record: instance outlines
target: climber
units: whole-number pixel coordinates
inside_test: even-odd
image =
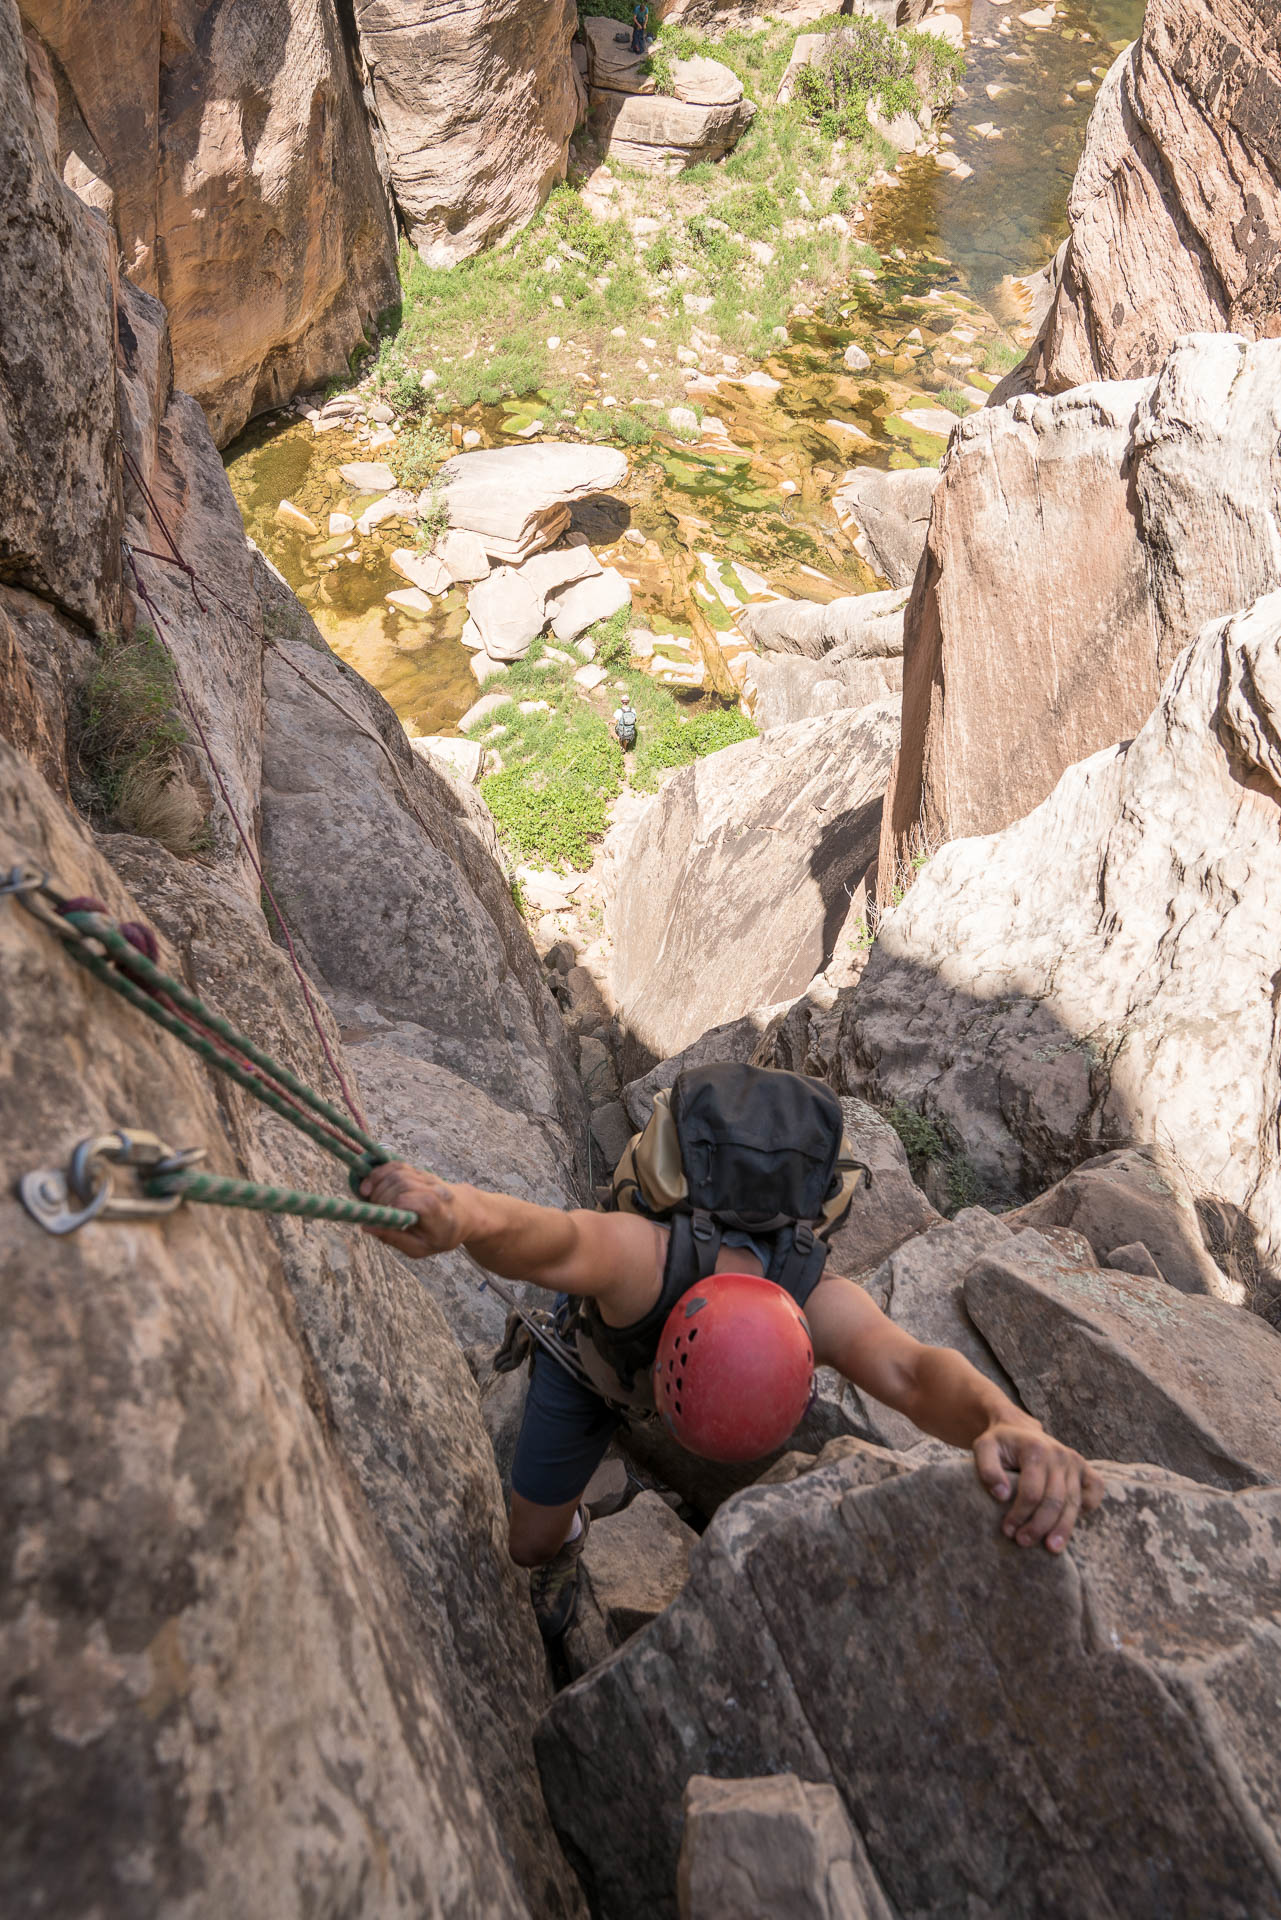
[[[620,747],[626,752],[635,746],[637,731],[637,715],[627,692],[622,693],[619,706],[613,713],[613,728]]]
[[[649,11],[647,0],[636,0],[632,15],[632,27],[631,50],[634,55],[642,55],[646,52]]]
[[[818,1235],[793,1221],[782,1235],[721,1225],[726,1215],[683,1209],[662,1220],[641,1211],[561,1211],[486,1192],[396,1163],[378,1166],[360,1187],[367,1199],[416,1212],[419,1224],[408,1232],[371,1230],[415,1259],[463,1247],[491,1273],[537,1284],[558,1296],[556,1320],[575,1359],[567,1365],[537,1350],[513,1467],[509,1551],[517,1563],[535,1570],[530,1590],[544,1636],[554,1640],[573,1619],[587,1515],[580,1498],[622,1420],[656,1405],[677,1439],[710,1458],[747,1460],[778,1451],[807,1407],[814,1364],[834,1367],[858,1389],[910,1418],[924,1432],[972,1453],[979,1478],[995,1500],[1009,1506],[1001,1524],[1008,1539],[1062,1553],[1080,1513],[1092,1511],[1104,1496],[1101,1477],[954,1350],[923,1344],[885,1316],[861,1286],[824,1269],[826,1249]],[[669,1099],[679,1107],[684,1081],[686,1109],[726,1131],[722,1098],[794,1103],[782,1139],[801,1140],[816,1084],[794,1075],[721,1066],[682,1075]],[[662,1094],[649,1129],[627,1148],[614,1181],[617,1205],[637,1205],[628,1192],[649,1180],[643,1144],[656,1127],[670,1127]],[[711,1249],[693,1286],[686,1266],[700,1240]],[[727,1164],[737,1146],[722,1139],[718,1158]],[[836,1210],[826,1224],[849,1209],[834,1186]],[[771,1267],[785,1285],[764,1278]]]

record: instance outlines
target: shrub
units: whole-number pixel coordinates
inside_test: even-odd
[[[926,104],[936,107],[949,103],[964,59],[934,35],[901,34],[870,16],[855,16],[829,37],[823,59],[797,75],[796,96],[810,120],[817,122],[825,137],[861,138],[869,132],[867,108],[871,95],[878,94],[883,114],[890,119]]]
[[[548,714],[522,716],[515,704],[497,710],[491,720],[510,726],[501,746],[507,766],[481,781],[480,791],[494,818],[501,839],[516,853],[552,864],[587,869],[593,857],[593,841],[603,834],[608,824],[607,805],[621,791],[621,754],[602,717],[584,703],[575,701]]]
[[[1017,350],[1003,341],[997,341],[988,347],[983,358],[983,369],[989,373],[1002,374],[1009,372],[1020,363],[1024,356]]]
[[[972,409],[972,404],[961,391],[953,388],[943,388],[936,393],[935,398],[940,406],[962,417],[968,414]]]
[[[104,641],[81,693],[77,717],[80,767],[88,782],[90,807],[119,828],[156,839],[176,854],[192,853],[206,835],[207,807],[185,772],[186,729],[176,712],[178,693],[176,670],[168,652],[149,627],[139,627],[130,641],[111,635]]]
[[[883,1117],[898,1136],[904,1148],[913,1178],[918,1179],[930,1161],[942,1157],[946,1151],[945,1143],[937,1128],[922,1114],[902,1103],[895,1103]]]
[[[392,447],[388,451],[388,459],[400,485],[416,492],[428,487],[437,469],[452,451],[451,441],[442,430],[425,421],[420,421],[403,429]]]
[[[663,769],[682,766],[723,748],[756,736],[757,730],[753,722],[734,707],[701,711],[688,717],[677,710],[656,725],[647,726],[642,733],[634,756],[633,781],[638,787],[647,788],[656,784],[656,776]]]
[[[651,426],[643,419],[634,413],[625,410],[621,410],[613,415],[613,437],[630,446],[637,446],[647,443],[652,437]]]

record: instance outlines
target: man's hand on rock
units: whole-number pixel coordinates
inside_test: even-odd
[[[403,1209],[418,1214],[418,1225],[406,1231],[366,1228],[367,1232],[413,1258],[423,1258],[456,1248],[464,1237],[453,1188],[429,1173],[397,1161],[378,1165],[361,1184],[361,1196],[377,1205]]]
[[[1011,1503],[1002,1524],[1003,1533],[1022,1547],[1043,1543],[1051,1553],[1061,1553],[1066,1546],[1080,1513],[1096,1510],[1105,1495],[1104,1480],[1077,1452],[1050,1437],[1040,1427],[1007,1421],[993,1423],[975,1441],[973,1451],[978,1475],[995,1500]]]

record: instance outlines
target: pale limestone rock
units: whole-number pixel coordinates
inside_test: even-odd
[[[1274,454],[1281,431],[1281,341],[1253,344],[1222,334],[1192,336],[1178,343],[1155,381],[1099,383],[1052,398],[1024,395],[961,421],[946,455],[934,501],[925,562],[917,577],[905,627],[903,746],[888,809],[884,878],[916,829],[932,840],[997,829],[1043,800],[1064,767],[1137,731],[1154,706],[1164,677],[1205,620],[1246,604],[1281,581],[1281,473]]]
[[[532,591],[545,599],[579,581],[597,577],[602,573],[601,566],[587,545],[554,549],[535,555],[523,563],[518,570],[519,577]]]
[[[383,462],[353,461],[338,467],[339,475],[346,484],[358,493],[387,493],[397,488],[396,476],[392,469]]]
[[[608,676],[605,668],[594,664],[586,664],[575,671],[573,678],[576,684],[586,692],[591,692],[601,685]]]
[[[397,611],[415,619],[426,618],[433,611],[431,595],[419,588],[411,587],[406,589],[389,592],[385,597],[387,604]]]
[[[843,354],[843,365],[847,371],[855,373],[869,370],[872,363],[869,355],[856,342],[850,342],[846,347]]]
[[[1271,1487],[1238,1494],[1193,1485],[1151,1467],[1108,1468],[1109,1499],[1079,1527],[1064,1557],[1018,1548],[1000,1535],[997,1510],[967,1461],[933,1464],[868,1482],[857,1456],[732,1501],[702,1537],[684,1593],[648,1630],[555,1700],[537,1735],[541,1774],[554,1821],[611,1920],[643,1920],[671,1908],[687,1783],[694,1774],[747,1778],[785,1773],[833,1785],[851,1811],[894,1914],[992,1913],[1013,1920],[1060,1914],[1175,1914],[1188,1905],[1188,1889],[1214,1888],[1214,1904],[1240,1918],[1281,1913],[1273,1853],[1281,1770],[1268,1712],[1279,1678],[1275,1626],[1281,1493]],[[1071,1860],[1046,1856],[1045,1818],[1072,1835]]]
[[[629,1038],[632,1071],[675,1053],[705,1031],[751,1008],[796,997],[829,962],[838,945],[856,887],[874,853],[885,781],[898,729],[898,702],[797,722],[709,756],[676,773],[632,827],[612,835],[605,924],[614,944],[612,986]]]
[[[485,750],[480,742],[446,736],[421,736],[410,740],[410,745],[414,752],[427,755],[469,785],[475,785],[479,780],[483,770]]]
[[[903,612],[907,597],[902,589],[885,593],[846,597],[825,604],[781,600],[743,608],[735,617],[740,631],[764,652],[745,657],[742,697],[761,732],[820,714],[866,706],[902,689]]]
[[[853,535],[860,555],[894,586],[910,587],[924,550],[933,496],[940,476],[937,468],[927,467],[888,471],[862,466],[846,474],[833,499],[833,507],[845,530]]]
[[[729,67],[705,55],[672,61],[672,91],[677,99],[690,104],[705,106],[733,105],[743,99],[742,83]]]
[[[991,1192],[1024,1199],[1089,1155],[1119,1142],[1159,1142],[1173,1154],[1197,1198],[1210,1194],[1254,1232],[1263,1269],[1281,1267],[1281,1156],[1270,1120],[1279,1100],[1274,1007],[1274,932],[1281,909],[1281,853],[1276,828],[1281,779],[1275,716],[1281,708],[1281,594],[1272,593],[1234,617],[1211,623],[1175,663],[1155,710],[1133,739],[1070,768],[1040,807],[995,836],[958,840],[935,854],[882,926],[840,1038],[845,1084],[918,1105],[953,1128]]]
[[[631,602],[630,584],[616,568],[604,568],[595,575],[565,588],[549,598],[548,610],[553,632],[561,641],[572,642],[599,621],[609,618]]]
[[[469,618],[484,650],[492,659],[510,661],[523,657],[532,642],[542,631],[545,621],[543,597],[514,569],[503,565],[473,587],[468,596]]]
[[[434,554],[415,549],[402,549],[393,550],[390,562],[393,570],[411,582],[413,586],[430,595],[446,592],[452,582],[451,573],[443,561]]]
[[[314,521],[304,512],[287,499],[282,499],[277,508],[275,517],[281,525],[314,538],[319,535],[319,529]]]
[[[523,0],[485,0],[463,9],[445,0],[423,6],[411,0],[354,0],[355,24],[398,207],[412,243],[429,266],[448,266],[498,241],[527,222],[565,171],[569,140],[578,114],[569,48],[577,17],[571,0],[555,0],[533,9]]]
[[[1069,202],[1071,232],[1057,295],[1028,370],[1036,385],[1053,391],[1101,377],[1125,378],[1156,373],[1178,336],[1191,331],[1229,329],[1251,338],[1275,337],[1280,330],[1281,227],[1275,186],[1281,165],[1281,121],[1274,107],[1281,84],[1281,58],[1269,9],[1245,0],[1152,0],[1137,44],[1119,56],[1096,98]]]
[[[449,509],[451,528],[477,534],[489,557],[517,564],[555,541],[569,527],[572,503],[594,493],[607,493],[621,484],[627,473],[627,457],[616,449],[549,442],[535,446],[508,447],[454,455],[438,476]]]
[[[590,124],[612,158],[623,164],[649,171],[673,173],[702,162],[720,158],[734,146],[755,117],[755,104],[743,98],[731,105],[697,106],[665,96],[626,94],[601,89],[592,91]]]
[[[466,712],[457,723],[460,733],[467,733],[482,720],[486,719],[501,706],[507,704],[509,696],[500,692],[481,696]]]
[[[488,557],[483,543],[478,535],[457,529],[451,529],[441,539],[434,550],[446,568],[453,584],[465,584],[484,579],[490,570]]]

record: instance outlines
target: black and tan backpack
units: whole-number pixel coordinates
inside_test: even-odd
[[[724,1062],[682,1071],[670,1090],[659,1091],[649,1123],[625,1148],[613,1177],[613,1205],[668,1225],[672,1236],[660,1301],[636,1328],[620,1330],[607,1326],[585,1301],[585,1320],[593,1341],[626,1389],[651,1360],[656,1337],[676,1299],[713,1271],[726,1229],[745,1231],[770,1254],[766,1276],[802,1303],[819,1279],[828,1254],[827,1240],[848,1214],[861,1174],[870,1182],[870,1170],[854,1156],[844,1136],[840,1102],[824,1083],[785,1071]]]

